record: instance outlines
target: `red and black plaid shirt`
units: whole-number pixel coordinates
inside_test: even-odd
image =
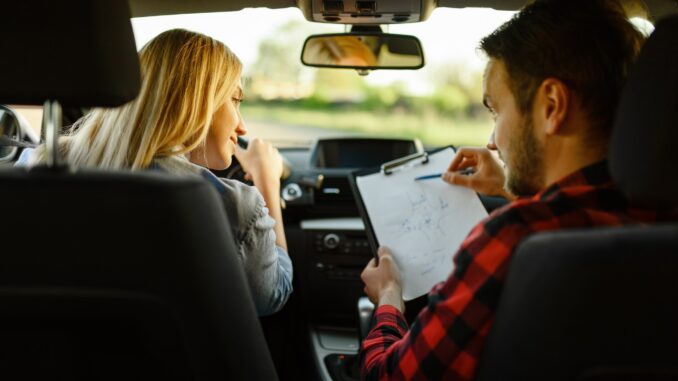
[[[500,295],[514,249],[521,240],[535,232],[592,226],[611,226],[654,221],[657,216],[653,212],[630,208],[621,193],[614,187],[608,174],[606,162],[599,162],[570,175],[531,198],[518,200],[492,213],[472,230],[454,257],[455,269],[447,280],[435,286],[428,295],[428,306],[422,310],[410,330],[403,315],[393,306],[385,305],[378,308],[375,315],[376,324],[360,347],[362,380],[472,380],[486,337],[493,322]]]

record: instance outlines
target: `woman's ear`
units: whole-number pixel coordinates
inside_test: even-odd
[[[539,108],[536,110],[540,118],[543,118],[545,129],[544,131],[546,135],[554,135],[562,133],[561,129],[568,114],[571,100],[571,93],[569,87],[559,79],[553,78],[548,78],[543,81],[538,90],[536,96],[537,102],[535,102]]]

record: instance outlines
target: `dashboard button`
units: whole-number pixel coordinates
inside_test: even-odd
[[[325,247],[329,249],[334,249],[338,247],[340,242],[340,239],[338,235],[332,233],[325,235],[325,236],[323,240]]]
[[[287,201],[293,201],[299,199],[302,195],[302,191],[299,185],[295,183],[291,183],[286,185],[283,189],[282,194],[282,198]]]

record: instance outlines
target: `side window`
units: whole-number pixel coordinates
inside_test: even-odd
[[[34,130],[24,114],[32,118],[36,117],[40,118],[42,116],[29,113],[20,113],[20,107],[4,105],[0,105],[0,164],[13,163],[19,156],[24,147],[31,147],[39,141],[39,133]]]
[[[12,105],[11,108],[25,119],[28,123],[34,133],[34,137],[35,136],[39,138],[41,132],[42,118],[42,106],[18,106]]]
[[[640,17],[632,17],[628,20],[646,37],[648,37],[654,30],[654,25],[648,20],[644,18]]]

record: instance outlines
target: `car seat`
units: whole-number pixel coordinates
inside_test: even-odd
[[[277,380],[275,372],[259,323],[220,197],[207,182],[199,178],[174,177],[163,173],[138,173],[76,169],[56,160],[49,166],[0,169],[0,199],[2,203],[0,265],[0,373],[3,379],[96,380]],[[27,0],[3,4],[4,21],[0,24],[6,53],[0,63],[0,103],[41,104],[45,101],[48,124],[59,122],[59,103],[73,107],[115,107],[134,99],[139,89],[139,65],[133,37],[127,0],[72,0],[65,2]]]

